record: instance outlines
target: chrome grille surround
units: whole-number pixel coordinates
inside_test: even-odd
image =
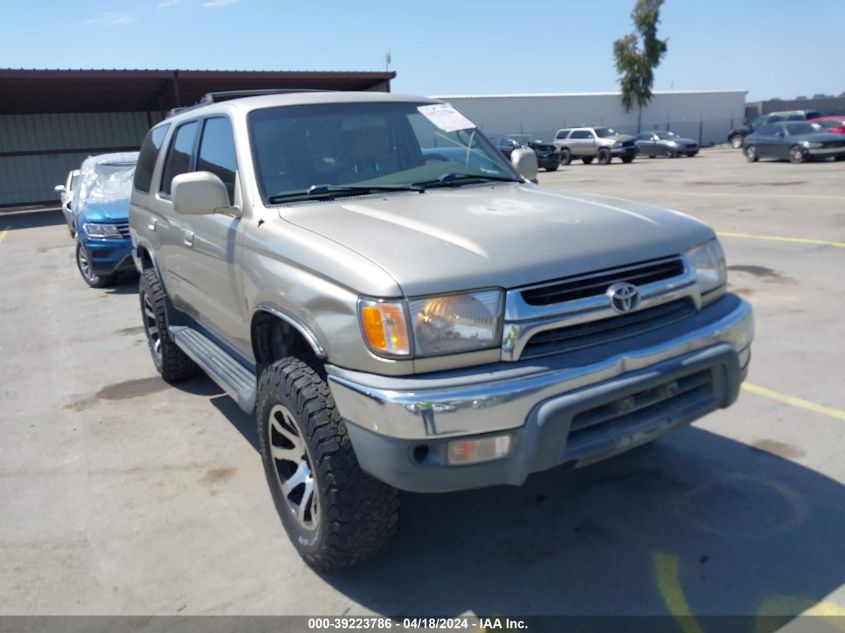
[[[612,306],[610,296],[601,290],[596,294],[578,299],[545,305],[531,305],[525,301],[522,293],[529,288],[559,285],[563,280],[557,280],[547,283],[509,290],[506,294],[505,312],[502,345],[502,361],[516,361],[521,358],[530,339],[538,333],[621,316]],[[638,308],[629,314],[633,314],[668,303],[685,299],[691,301],[696,311],[701,309],[701,298],[696,281],[696,274],[685,258],[678,256],[664,258],[573,277],[589,287],[591,279],[607,277],[610,273],[619,272],[621,281],[629,274],[635,275],[638,270],[665,261],[679,260],[683,263],[682,272],[674,276],[638,286],[641,299]]]

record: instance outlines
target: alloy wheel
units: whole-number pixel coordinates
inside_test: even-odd
[[[153,306],[148,294],[145,292],[142,296],[142,301],[144,316],[144,325],[150,347],[156,358],[160,361],[162,356],[161,345],[161,335]]]
[[[268,417],[267,436],[269,440],[269,448],[278,486],[292,514],[305,529],[314,530],[318,526],[319,518],[316,480],[314,476],[304,438],[292,413],[284,405],[275,405],[271,410]]]
[[[83,245],[79,244],[77,251],[77,259],[79,268],[82,275],[90,282],[95,283],[98,281],[98,276],[92,272],[90,262],[87,251]]]

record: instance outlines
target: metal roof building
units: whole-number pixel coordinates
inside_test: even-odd
[[[650,103],[643,110],[639,120],[636,106],[629,113],[623,109],[620,92],[478,95],[460,95],[435,97],[449,102],[480,126],[486,134],[528,133],[550,143],[556,132],[560,128],[587,126],[607,126],[629,134],[655,129],[670,129],[681,135],[695,139],[703,145],[725,142],[729,130],[744,120],[746,91],[739,90],[656,91]]]
[[[395,72],[154,70],[50,70],[0,69],[0,206],[58,202],[52,186],[64,182],[68,171],[78,167],[88,155],[138,149],[147,129],[162,119],[169,109],[195,103],[203,94],[214,91],[286,88],[389,91]]]

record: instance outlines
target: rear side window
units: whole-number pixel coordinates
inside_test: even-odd
[[[577,130],[571,133],[571,139],[589,139],[593,137],[592,132],[585,130]]]
[[[151,129],[147,134],[142,144],[139,156],[134,179],[134,185],[135,189],[147,193],[150,189],[155,163],[170,124],[166,124]]]
[[[170,194],[172,181],[175,176],[189,172],[191,168],[191,160],[198,124],[195,120],[182,125],[177,129],[166,158],[160,192]]]
[[[237,165],[231,124],[228,118],[218,117],[205,120],[198,156],[197,171],[208,171],[218,176],[226,186],[229,196],[230,204],[234,204],[234,190]]]

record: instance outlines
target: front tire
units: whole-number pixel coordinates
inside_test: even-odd
[[[259,379],[256,410],[259,447],[272,496],[283,525],[297,552],[309,566],[323,572],[356,564],[376,554],[391,540],[398,528],[399,495],[397,490],[365,473],[359,466],[343,420],[337,410],[328,385],[313,368],[297,358],[289,357],[273,363],[264,371]]]
[[[198,367],[172,340],[167,329],[166,312],[166,295],[154,268],[146,268],[141,275],[139,282],[139,297],[146,338],[154,364],[164,380],[168,382],[174,382],[188,378],[198,373]]]
[[[635,155],[630,155],[628,156],[623,156],[621,159],[624,164],[629,164],[635,159]]]
[[[757,162],[759,159],[759,157],[756,146],[750,144],[745,150],[745,154],[748,162]]]
[[[116,277],[114,274],[108,275],[100,275],[93,272],[90,259],[87,250],[81,241],[77,241],[76,252],[76,260],[79,272],[86,283],[93,288],[105,288],[114,285]]]
[[[552,172],[557,171],[558,167],[559,167],[559,163],[557,164],[555,164],[548,166],[545,168],[547,172]]]
[[[807,161],[807,155],[804,149],[798,145],[795,145],[790,148],[789,155],[790,162],[798,164]]]
[[[676,151],[672,148],[664,148],[663,153],[664,157],[669,158],[675,158],[677,154],[676,155]]]
[[[741,149],[743,142],[743,136],[739,134],[734,134],[729,139],[729,143],[733,149]]]
[[[565,165],[570,165],[572,158],[571,151],[567,148],[563,148],[561,151],[561,157],[560,164]]]
[[[602,165],[610,164],[612,157],[610,150],[606,149],[607,148],[603,148],[598,151],[598,163]]]

